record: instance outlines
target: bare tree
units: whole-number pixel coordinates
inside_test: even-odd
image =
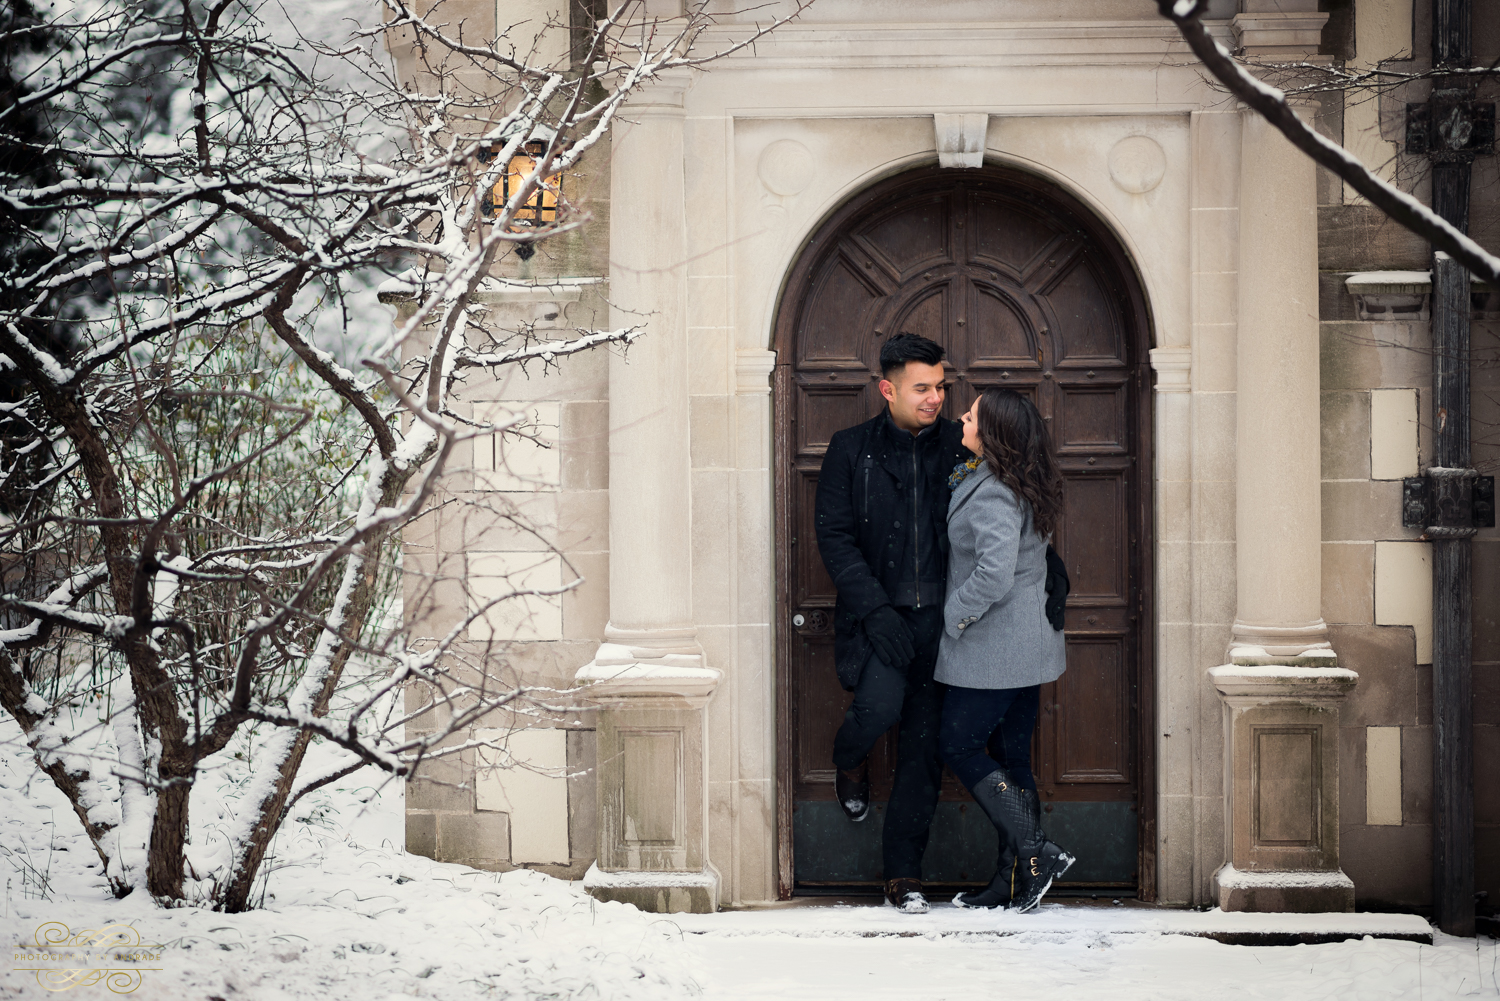
[[[0,362],[5,374],[0,461],[0,573],[0,703],[19,722],[38,766],[74,804],[114,891],[244,910],[274,834],[297,796],[364,765],[407,777],[425,759],[462,752],[473,723],[528,694],[503,676],[503,646],[473,652],[468,629],[497,602],[539,592],[522,587],[472,610],[445,636],[412,636],[389,616],[398,534],[433,501],[456,445],[468,438],[527,434],[523,413],[480,422],[462,415],[464,375],[627,345],[650,328],[580,329],[562,340],[493,326],[477,299],[504,258],[583,225],[588,206],[570,204],[557,179],[598,151],[630,95],[665,73],[692,70],[752,42],[788,18],[750,26],[715,52],[699,52],[706,3],[661,22],[627,0],[581,31],[558,66],[528,56],[539,25],[481,38],[438,5],[379,0],[385,22],[340,44],[278,42],[252,6],[236,0],[160,0],[74,9],[5,23],[0,48],[20,53],[0,116],[7,149],[29,155],[34,169],[3,167]],[[192,790],[204,764],[248,726],[270,727],[213,872],[193,872],[184,855]],[[356,367],[322,345],[315,331],[352,281],[398,269],[409,315]],[[353,658],[379,672],[378,683],[344,712],[331,712]],[[320,775],[301,774],[312,740],[341,747],[344,761]],[[416,53],[416,73],[402,76],[380,48],[393,40]],[[406,733],[402,724],[436,711],[440,727]],[[356,84],[335,86],[325,73],[331,60]],[[415,684],[424,694],[415,707],[396,698]]]
[[[1298,116],[1285,91],[1258,77],[1214,40],[1201,22],[1208,9],[1207,0],[1157,0],[1159,12],[1175,24],[1195,56],[1219,84],[1263,117],[1301,151],[1340,178],[1384,214],[1456,260],[1469,271],[1492,283],[1500,283],[1500,260],[1419,201],[1383,179],[1338,144],[1320,134]],[[1379,83],[1409,82],[1421,76],[1382,68],[1356,72],[1310,65],[1274,67],[1278,73],[1314,74],[1320,78],[1299,87],[1305,94],[1333,88],[1345,89]],[[1492,74],[1493,68],[1456,71],[1445,67],[1442,74],[1471,73],[1482,76]]]

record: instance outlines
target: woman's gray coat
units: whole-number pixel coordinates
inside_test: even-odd
[[[986,462],[982,462],[955,489],[948,509],[948,531],[951,548],[944,613],[945,627],[935,671],[936,681],[969,688],[994,689],[1023,687],[1053,681],[1065,671],[1065,636],[1051,627],[1045,615],[1048,540],[1035,533],[1031,507],[995,476]]]

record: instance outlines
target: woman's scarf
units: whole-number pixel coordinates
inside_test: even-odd
[[[958,464],[948,478],[948,484],[950,491],[955,491],[968,475],[974,471],[982,460],[982,456],[976,456],[969,461]]]

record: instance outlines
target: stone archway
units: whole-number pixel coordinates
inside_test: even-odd
[[[879,823],[849,827],[834,801],[828,750],[847,701],[833,674],[831,612],[835,594],[820,562],[813,533],[812,504],[821,457],[831,433],[879,412],[878,355],[882,340],[904,330],[929,336],[948,347],[952,386],[946,416],[955,417],[987,386],[1005,386],[1030,395],[1049,419],[1068,481],[1068,517],[1057,541],[1075,582],[1068,613],[1069,672],[1044,690],[1036,761],[1047,823],[1091,860],[1075,874],[1074,885],[1154,897],[1156,853],[1153,706],[1152,513],[1149,324],[1143,291],[1119,243],[1097,217],[1056,185],[1018,170],[993,166],[975,170],[918,169],[878,183],[844,203],[809,238],[786,281],[775,327],[775,457],[777,534],[778,888],[781,895],[871,884],[879,878]],[[994,835],[950,776],[928,854],[929,881],[955,885],[983,881],[993,868]],[[876,799],[887,796],[893,733],[875,751]]]

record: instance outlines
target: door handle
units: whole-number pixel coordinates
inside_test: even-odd
[[[800,613],[793,616],[792,621],[793,626],[799,628],[805,625],[806,621],[805,617]]]

